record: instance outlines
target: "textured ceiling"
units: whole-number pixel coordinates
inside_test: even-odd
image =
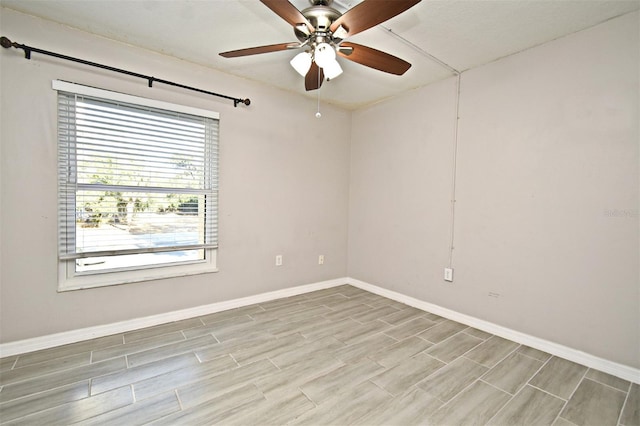
[[[352,109],[378,101],[450,76],[452,71],[431,58],[432,56],[456,70],[463,71],[595,25],[617,16],[640,9],[640,0],[423,0],[419,4],[383,24],[356,35],[348,40],[385,51],[408,61],[414,66],[402,76],[390,75],[341,59],[344,74],[322,86],[320,95],[324,101]],[[303,79],[287,63],[298,51],[287,51],[230,59],[219,57],[218,52],[262,45],[297,41],[290,26],[257,0],[1,0],[2,6],[47,19],[109,38],[145,48],[315,98],[316,92],[305,92]],[[343,12],[360,2],[353,0],[335,0],[333,7]],[[293,4],[300,10],[310,5],[307,0],[292,0]],[[57,51],[64,53],[63,45]]]

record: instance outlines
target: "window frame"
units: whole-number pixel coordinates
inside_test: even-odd
[[[61,259],[58,254],[58,292],[107,286],[162,279],[217,272],[217,247],[213,248],[203,248],[205,259],[170,263],[129,267],[91,272],[86,271],[76,272],[76,259]],[[96,88],[59,80],[52,80],[52,89],[56,91],[56,100],[60,91],[85,96],[91,96],[107,100],[160,109],[220,120],[219,113],[198,108]],[[58,198],[62,197],[62,188],[58,187]],[[60,218],[58,226],[63,226],[64,219]],[[218,208],[216,203],[216,218],[218,215]],[[62,160],[58,158],[58,168]],[[56,136],[57,144],[61,143]]]

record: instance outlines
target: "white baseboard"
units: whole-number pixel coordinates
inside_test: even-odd
[[[226,301],[160,314],[113,323],[74,330],[17,341],[0,344],[0,357],[10,356],[77,342],[126,332],[143,328],[200,316],[277,299],[289,297],[318,290],[324,289],[346,284],[346,278],[336,279],[288,288],[237,299]]]
[[[352,278],[347,278],[346,282],[353,286],[405,304],[443,317],[513,341],[589,367],[635,383],[640,383],[640,369],[617,363],[562,345],[517,331],[436,305],[396,292],[389,290]]]
[[[140,318],[64,332],[28,339],[0,344],[0,357],[15,355],[110,335],[122,333],[138,329],[186,319],[263,302],[297,295],[341,285],[348,284],[373,293],[478,329],[586,366],[635,383],[640,383],[640,370],[632,367],[610,361],[575,349],[517,331],[461,313],[355,279],[346,277],[283,289],[251,296]]]

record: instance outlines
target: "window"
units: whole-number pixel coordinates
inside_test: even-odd
[[[217,113],[141,98],[55,80],[52,87],[58,91],[58,141],[60,290],[74,289],[196,273],[215,271],[215,250],[217,246],[217,201],[218,117]]]

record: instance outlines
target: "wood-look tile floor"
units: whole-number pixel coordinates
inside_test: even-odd
[[[421,424],[444,425],[474,424],[509,425],[640,425],[640,393],[638,385],[350,286],[343,286],[79,343],[0,359],[0,424],[52,425],[81,424],[112,425],[197,425],[202,424],[257,425],[404,425]]]

